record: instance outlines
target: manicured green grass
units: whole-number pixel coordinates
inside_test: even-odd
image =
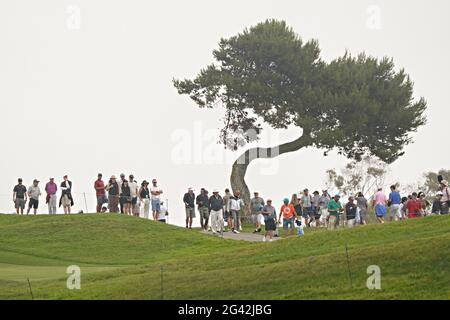
[[[450,217],[430,217],[381,225],[371,225],[331,232],[323,230],[306,231],[306,236],[297,236],[270,243],[254,243],[221,239],[196,231],[118,215],[24,216],[0,215],[0,299],[31,299],[27,279],[29,277],[35,299],[162,299],[278,299],[450,299]],[[374,264],[381,268],[381,290],[369,290],[366,285],[367,267]],[[68,290],[66,268],[71,265],[78,265],[81,269],[81,290]],[[163,274],[163,293],[161,289],[161,269]],[[349,257],[347,262],[346,245]]]

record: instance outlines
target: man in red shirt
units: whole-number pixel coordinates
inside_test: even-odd
[[[96,189],[97,203],[97,213],[100,213],[102,210],[103,203],[104,204],[108,202],[108,201],[106,197],[105,185],[103,181],[102,180],[102,174],[98,174],[98,178],[95,182],[94,185],[95,191]]]
[[[285,198],[283,201],[284,203],[282,207],[281,208],[278,221],[279,223],[281,220],[281,216],[283,216],[283,221],[284,237],[287,237],[289,232],[289,227],[292,235],[294,234],[295,210],[295,209],[292,203],[289,203],[289,199]]]
[[[421,203],[417,197],[417,193],[415,192],[413,193],[412,194],[412,199],[408,200],[406,204],[407,211],[409,219],[410,218],[416,218],[421,216],[420,212],[421,212],[422,207]]]

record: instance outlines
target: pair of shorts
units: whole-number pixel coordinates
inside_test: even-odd
[[[108,199],[107,199],[106,195],[100,195],[98,196],[97,197],[97,204],[99,207],[104,205],[102,204],[104,204],[108,203]]]
[[[307,218],[311,218],[309,217],[313,218],[314,216],[314,212],[312,208],[313,207],[304,207],[302,211],[302,217],[306,219]]]
[[[133,206],[137,205],[138,198],[137,197],[133,197],[131,203]]]
[[[380,203],[375,206],[375,212],[377,217],[384,217],[386,214],[386,206]]]
[[[71,200],[68,195],[64,195],[61,200],[61,203],[63,207],[71,207],[72,205],[72,204]]]
[[[195,212],[195,208],[192,208],[190,207],[185,209],[186,215],[187,220],[189,218],[194,218],[196,217]]]
[[[232,218],[231,212],[229,211],[224,211],[224,220],[227,220]]]
[[[292,217],[290,218],[283,218],[283,229],[294,228],[294,218]]]
[[[270,219],[265,221],[265,231],[275,231],[276,229],[276,224],[274,219]]]
[[[313,213],[312,213],[315,220],[320,220],[321,216],[321,215],[320,211],[318,207],[314,207],[313,205],[312,210]]]
[[[390,208],[389,209],[390,215],[393,219],[394,218],[399,216],[399,212],[400,206],[399,204],[391,204]]]
[[[208,207],[201,207],[197,210],[199,210],[199,212],[201,219],[209,219],[209,214],[210,216],[209,209]]]
[[[253,212],[252,215],[252,222],[254,223],[258,223],[260,221],[260,217],[261,213],[259,212]]]
[[[152,211],[154,212],[158,212],[162,211],[160,209],[160,199],[152,199],[151,201]]]
[[[39,200],[31,198],[30,197],[29,204],[29,208],[38,209],[39,204]]]
[[[16,198],[15,203],[15,208],[18,209],[23,209],[21,210],[25,209],[26,200],[21,198]]]

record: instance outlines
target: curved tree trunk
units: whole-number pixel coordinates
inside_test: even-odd
[[[233,192],[239,190],[241,193],[241,198],[247,206],[250,202],[250,191],[245,181],[245,175],[248,167],[251,162],[256,159],[272,159],[282,154],[297,151],[311,144],[311,139],[310,135],[305,133],[305,130],[301,137],[294,141],[270,148],[253,148],[248,150],[237,159],[233,165],[230,181]]]

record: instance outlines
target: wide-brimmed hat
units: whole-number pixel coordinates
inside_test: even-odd
[[[448,186],[448,181],[446,180],[442,180],[441,183],[442,184],[446,186]]]
[[[112,175],[110,179],[116,179],[116,176],[114,175]]]

